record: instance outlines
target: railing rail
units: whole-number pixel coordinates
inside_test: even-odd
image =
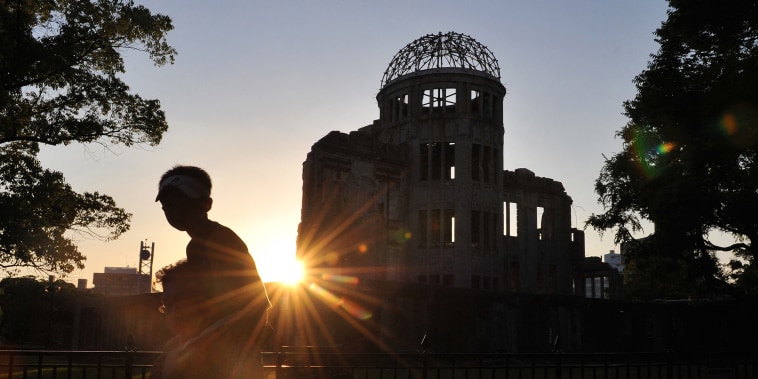
[[[618,353],[584,354],[563,353],[549,354],[348,354],[331,351],[326,352],[313,349],[300,349],[295,351],[263,352],[261,356],[267,379],[336,378],[367,379],[563,379],[744,379],[758,378],[758,354],[744,353],[690,354],[668,353]],[[37,350],[0,350],[0,379],[149,379],[152,363],[160,352],[150,351],[59,351]]]
[[[551,354],[365,354],[320,353],[312,351],[283,352],[262,352],[264,366],[268,372],[267,379],[325,378],[380,379],[496,379],[502,378],[535,379],[725,379],[758,379],[758,355],[745,353],[691,354],[667,353],[610,353],[588,354],[557,353]]]
[[[138,378],[145,379],[149,378],[149,374],[152,363],[160,352],[148,351],[77,351],[25,350],[0,350],[0,379],[122,379],[127,378],[134,379]]]

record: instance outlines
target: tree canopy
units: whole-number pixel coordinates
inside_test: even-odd
[[[151,12],[133,1],[113,0],[74,1],[58,0],[0,0],[0,216],[0,267],[6,270],[27,267],[66,274],[84,266],[85,256],[79,251],[71,233],[83,233],[90,237],[107,240],[117,238],[129,229],[130,214],[118,207],[112,197],[96,192],[77,193],[65,182],[64,174],[43,168],[37,157],[42,145],[67,145],[73,143],[121,144],[127,146],[138,144],[158,145],[168,126],[158,100],[144,99],[133,92],[118,76],[126,71],[122,54],[126,51],[145,52],[156,65],[172,64],[176,53],[166,40],[166,35],[173,27],[169,17]]]
[[[616,133],[623,141],[623,150],[607,158],[594,187],[605,212],[590,217],[587,224],[600,231],[615,229],[615,240],[627,247],[631,289],[643,297],[701,296],[723,291],[727,273],[731,273],[737,287],[745,292],[758,291],[755,271],[758,248],[758,155],[758,1],[725,2],[715,0],[670,0],[667,20],[654,33],[660,46],[645,70],[634,79],[638,95],[623,104],[629,122]],[[739,258],[732,263],[732,272],[725,272],[718,263],[716,252],[728,252]],[[655,226],[654,233],[643,239],[634,239],[646,220]],[[716,235],[730,237],[716,239]]]

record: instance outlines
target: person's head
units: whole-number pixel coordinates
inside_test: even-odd
[[[194,336],[202,330],[213,316],[212,292],[208,286],[208,281],[202,279],[204,273],[202,269],[191,264],[184,259],[174,264],[163,268],[156,273],[156,281],[162,284],[163,291],[162,304],[159,310],[166,316],[167,323],[173,332],[188,337]]]
[[[199,167],[178,165],[163,173],[159,181],[159,189],[155,201],[160,201],[165,215],[170,225],[179,230],[185,231],[199,221],[207,220],[207,212],[211,209],[212,201],[210,196],[212,184],[209,174]]]

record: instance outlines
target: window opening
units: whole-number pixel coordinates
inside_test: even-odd
[[[517,203],[509,202],[504,202],[504,235],[513,237],[517,237],[518,225],[518,207]]]
[[[430,223],[430,230],[431,246],[435,247],[439,246],[441,233],[441,223],[440,210],[430,210],[429,213],[431,218]]]
[[[481,242],[481,236],[480,238],[481,230],[480,226],[481,222],[480,218],[481,216],[481,211],[472,210],[471,215],[471,237],[472,247],[475,248],[479,247]]]
[[[491,161],[492,157],[491,153],[492,151],[491,147],[487,146],[483,146],[482,153],[482,161],[483,181],[486,183],[492,182],[491,181],[492,162]]]
[[[439,180],[443,178],[450,180],[455,179],[455,143],[451,142],[441,143],[435,142],[431,143],[420,144],[419,151],[419,176],[421,181],[432,180]]]
[[[444,234],[444,241],[445,246],[453,246],[455,241],[455,223],[454,210],[450,209],[446,209],[444,212],[444,224],[443,228]]]
[[[542,207],[537,207],[537,212],[536,227],[538,234],[539,239],[541,240],[543,239],[542,226],[542,218],[544,214],[544,208]]]
[[[480,277],[477,275],[473,275],[471,278],[471,287],[472,289],[476,289],[480,288]]]
[[[429,144],[421,144],[419,151],[419,172],[421,181],[425,181],[429,180]]]
[[[510,289],[513,290],[520,290],[520,266],[518,262],[511,262],[509,269],[509,273]]]
[[[393,102],[392,116],[392,120],[395,121],[402,120],[407,118],[409,114],[408,99],[409,98],[408,94],[403,94],[403,95],[396,97]]]
[[[450,287],[452,287],[454,284],[454,276],[450,274],[445,274],[447,275],[443,275],[443,286]]]
[[[495,224],[494,220],[495,214],[490,212],[482,212],[483,220],[483,244],[485,249],[490,249],[494,247],[494,232]]]
[[[419,213],[419,245],[423,247],[427,247],[429,243],[428,222],[428,212],[425,210],[420,210]]]
[[[473,114],[480,115],[481,111],[481,96],[480,91],[476,90],[471,90],[470,95],[470,99],[471,113]]]
[[[480,181],[482,165],[481,160],[481,149],[482,145],[478,144],[472,144],[472,160],[471,158],[472,165],[471,169],[472,173],[472,181]]]
[[[492,118],[493,116],[493,95],[490,94],[485,92],[482,97],[483,101],[482,107],[483,111],[483,116],[486,118]]]
[[[451,142],[445,143],[444,160],[445,165],[444,170],[445,174],[445,178],[449,180],[455,179],[455,143]]]
[[[432,88],[423,90],[422,95],[422,113],[428,113],[434,111],[453,112],[455,111],[456,97],[456,88]]]

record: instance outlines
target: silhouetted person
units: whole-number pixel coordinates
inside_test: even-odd
[[[167,342],[161,355],[155,360],[151,375],[151,379],[226,378],[261,378],[264,372],[260,362],[259,351],[252,346],[245,348],[244,338],[239,336],[246,328],[234,319],[234,314],[226,314],[214,306],[214,289],[208,286],[208,273],[202,268],[183,260],[175,264],[164,268],[156,274],[157,281],[162,283],[163,289],[162,303],[160,310],[165,316],[167,324],[175,336]]]
[[[237,333],[227,343],[238,344],[238,348],[244,350],[259,351],[267,336],[267,313],[271,305],[253,259],[243,241],[230,229],[208,218],[208,213],[212,206],[211,189],[212,185],[210,177],[203,169],[192,166],[176,166],[163,174],[159,182],[159,190],[155,201],[160,201],[167,221],[178,230],[187,232],[191,239],[186,248],[186,255],[188,263],[203,273],[194,280],[202,280],[204,286],[212,296],[208,301],[217,315],[228,319],[227,323],[237,329]],[[226,376],[213,376],[217,378],[226,378]]]

